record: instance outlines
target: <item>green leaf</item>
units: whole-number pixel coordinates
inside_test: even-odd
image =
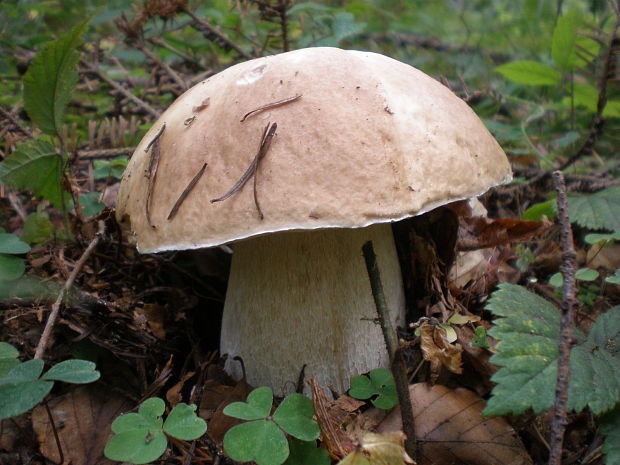
[[[316,441],[301,441],[297,439],[292,439],[289,444],[290,454],[284,465],[330,465],[331,461],[328,453],[326,449],[316,447]]]
[[[620,186],[612,186],[596,193],[587,195],[568,195],[569,214],[572,221],[586,228],[594,230],[603,230],[620,231]]]
[[[118,416],[110,426],[115,435],[107,443],[104,450],[105,456],[111,460],[131,462],[137,464],[148,463],[155,460],[162,455],[167,446],[167,439],[162,430],[163,421],[161,417],[165,409],[165,402],[159,398],[149,398],[140,405],[137,413],[130,413]]]
[[[605,440],[603,444],[602,450],[605,455],[605,464],[610,465],[620,464],[620,404],[614,410],[604,415],[600,419],[600,431],[605,436]]]
[[[10,344],[4,342],[0,342],[0,378],[4,377],[11,369],[20,363],[18,359],[19,353],[17,349]]]
[[[314,410],[313,404],[311,400],[302,394],[291,394],[284,399],[277,409],[273,416],[273,420],[286,432],[292,436],[303,441],[311,441],[317,439],[320,433],[320,430],[317,422],[313,420]]]
[[[224,438],[223,445],[226,452],[230,458],[236,461],[241,462],[255,461],[259,465],[280,465],[286,460],[289,454],[289,448],[288,443],[284,434],[273,422],[265,420],[257,420],[235,426],[228,431]]]
[[[523,60],[525,61],[517,61],[498,66],[494,69],[509,80],[518,84],[527,85],[559,85],[561,81],[561,76],[559,72],[545,64],[539,62]]]
[[[83,360],[67,360],[54,365],[41,379],[50,380],[61,381],[69,383],[80,384],[90,383],[95,381],[100,378],[100,374],[95,368],[95,363]]]
[[[611,245],[615,241],[620,239],[620,232],[613,232],[615,233],[607,234],[593,233],[585,235],[584,241],[588,244],[592,245],[596,244],[600,245],[604,247]]]
[[[554,29],[552,41],[552,56],[554,63],[560,70],[567,71],[572,71],[575,65],[575,46],[577,38],[577,29],[581,22],[581,15],[577,10],[573,9],[559,18]]]
[[[613,284],[620,285],[620,268],[617,268],[613,276],[610,276],[605,279],[606,282]]]
[[[38,378],[43,370],[44,362],[37,359],[18,364],[12,367],[0,380],[0,419],[7,418],[22,414],[37,405],[49,392],[53,386],[53,382],[40,381]]]
[[[59,136],[62,127],[65,108],[71,98],[73,89],[78,79],[77,63],[79,59],[77,48],[82,44],[81,37],[87,27],[89,21],[85,21],[74,28],[70,33],[55,41],[48,42],[32,61],[24,78],[24,106],[32,121],[46,134]]]
[[[223,413],[229,416],[245,420],[255,420],[265,418],[270,414],[273,401],[273,394],[271,388],[267,387],[260,387],[253,390],[247,397],[247,402],[235,402],[228,405],[224,408]]]
[[[22,239],[31,244],[40,244],[52,238],[54,233],[54,226],[51,221],[48,213],[37,208],[37,211],[29,214],[26,219],[23,229]]]
[[[149,430],[141,429],[136,429],[122,432],[112,437],[107,443],[104,450],[104,454],[108,459],[121,462],[130,462],[136,464],[144,464],[152,462],[159,458],[165,452],[167,445],[167,439],[162,432],[149,433]]]
[[[556,202],[555,198],[547,201],[535,204],[526,209],[522,216],[522,219],[528,221],[540,221],[545,216],[550,219],[556,218],[557,213],[554,207]]]
[[[96,192],[90,192],[80,196],[79,200],[84,216],[93,216],[101,212],[105,208],[105,204],[99,201],[100,194]]]
[[[203,435],[207,430],[207,424],[203,419],[198,417],[196,413],[196,406],[183,403],[178,403],[172,410],[168,416],[164,424],[163,429],[169,435],[179,439],[188,441],[196,439]]]
[[[25,265],[23,260],[18,257],[12,255],[0,254],[0,281],[11,281],[15,280],[19,278],[24,274],[25,270]]]
[[[15,254],[21,254],[26,253],[30,250],[30,246],[26,243],[21,241],[18,237],[13,234],[4,233],[0,233],[0,253]]]
[[[0,165],[0,181],[18,189],[27,189],[47,199],[58,207],[62,206],[62,192],[61,179],[62,159],[52,144],[45,140],[40,138],[29,140],[19,145]]]
[[[575,275],[575,279],[582,281],[590,282],[595,280],[597,279],[599,275],[598,271],[595,270],[590,268],[582,268],[578,270],[577,270]]]
[[[504,283],[493,295],[487,307],[497,318],[489,334],[498,340],[495,353],[490,361],[502,368],[491,378],[496,384],[484,413],[488,415],[502,415],[510,412],[518,414],[530,408],[539,413],[551,407],[555,397],[560,318],[558,309],[544,299],[519,286]],[[620,357],[614,348],[620,332],[620,307],[615,307],[597,319],[586,339],[580,331],[575,331],[577,344],[571,353],[571,377],[569,387],[569,408],[579,412],[587,404],[596,414],[609,409],[620,399]]]
[[[470,343],[472,347],[479,347],[488,350],[490,347],[487,340],[487,335],[486,328],[481,325],[476,327],[474,334]]]
[[[369,374],[369,377],[363,376],[359,376],[351,378],[351,389],[348,391],[350,396],[360,399],[367,399],[377,394],[377,397],[371,401],[377,407],[383,409],[389,409],[395,406],[398,402],[394,379],[390,370],[383,368],[373,369]]]

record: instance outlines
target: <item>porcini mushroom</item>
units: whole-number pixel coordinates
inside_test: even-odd
[[[404,324],[404,302],[399,265],[389,223],[434,209],[443,204],[480,195],[493,186],[509,181],[512,175],[505,154],[472,110],[446,87],[415,68],[379,54],[330,48],[310,48],[257,59],[235,65],[201,82],[179,97],[153,126],[136,149],[123,178],[117,209],[118,220],[129,220],[138,249],[143,253],[208,247],[234,242],[234,251],[223,317],[221,352],[228,355],[227,371],[240,378],[240,364],[231,358],[241,356],[249,384],[271,386],[278,395],[293,391],[301,371],[338,391],[346,390],[351,376],[387,364],[387,354],[379,326],[361,251],[362,243],[373,240],[394,324]]]

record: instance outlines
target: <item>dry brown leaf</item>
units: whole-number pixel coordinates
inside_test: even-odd
[[[403,433],[398,431],[379,434],[368,432],[364,435],[359,443],[355,445],[355,450],[338,463],[338,465],[402,465],[415,463],[407,454],[404,447],[404,441],[405,437]]]
[[[486,418],[481,415],[485,404],[484,400],[471,391],[461,388],[453,390],[441,385],[432,386],[426,383],[419,383],[409,387],[414,413],[416,434],[419,446],[418,465],[444,464],[463,465],[467,464],[486,465],[531,465],[532,461],[512,427],[502,418]],[[400,411],[397,406],[378,428],[378,432],[402,431]]]
[[[457,250],[462,251],[486,248],[518,241],[525,241],[548,230],[553,225],[549,220],[538,221],[529,221],[514,219],[490,219],[483,217],[462,217],[458,219],[460,223],[457,245]]]
[[[443,366],[452,372],[458,374],[462,373],[462,362],[461,357],[462,349],[460,344],[452,344],[449,340],[446,329],[436,324],[425,321],[419,328],[421,349],[425,360],[429,361],[431,365],[432,378],[436,379],[439,373],[440,367]]]
[[[222,385],[218,380],[211,380],[206,383],[199,410],[199,416],[209,421],[209,435],[220,445],[226,432],[232,427],[240,423],[242,421],[237,419],[223,414],[223,410],[229,403],[240,401],[245,401],[248,395],[253,389],[250,385],[243,381],[239,381],[235,386]]]
[[[103,450],[109,436],[111,423],[118,415],[132,407],[126,399],[113,392],[94,385],[76,387],[66,394],[48,402],[60,440],[66,463],[73,465],[111,465],[117,463],[106,459],[103,455]],[[57,446],[45,407],[40,405],[32,411],[32,424],[39,443],[41,453],[51,461],[55,463],[60,463],[60,458]]]
[[[195,372],[192,371],[187,373],[171,388],[166,392],[166,399],[171,406],[172,407],[179,403],[183,401],[182,393],[181,392],[187,380],[194,376]]]

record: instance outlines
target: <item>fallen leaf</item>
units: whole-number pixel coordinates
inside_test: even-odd
[[[458,374],[462,373],[462,362],[461,357],[462,349],[460,344],[452,344],[449,339],[449,335],[445,328],[436,324],[432,324],[427,320],[418,327],[420,335],[420,343],[424,359],[430,362],[432,375],[435,380],[442,365],[452,372]]]
[[[239,381],[235,386],[229,386],[221,384],[217,381],[211,380],[205,384],[205,388],[199,410],[199,416],[204,419],[209,421],[209,434],[213,440],[222,445],[223,437],[229,429],[242,421],[226,415],[222,412],[229,403],[245,401],[248,395],[253,389],[250,385],[243,381]]]
[[[416,434],[418,442],[418,465],[446,464],[463,465],[467,464],[486,465],[529,465],[533,462],[512,427],[502,417],[486,418],[481,415],[486,402],[473,392],[463,388],[453,390],[441,385],[432,386],[426,383],[420,383],[409,386],[414,413]],[[377,428],[379,432],[402,431],[400,410],[397,406]]]
[[[191,371],[186,373],[175,385],[166,392],[166,399],[171,406],[173,407],[177,404],[183,401],[182,393],[181,392],[187,380],[194,376],[195,372]]]
[[[541,234],[551,227],[552,223],[548,220],[544,221],[527,221],[515,219],[507,219],[503,218],[495,219],[490,219],[483,217],[461,217],[459,220],[459,230],[457,244],[457,250],[462,251],[473,250],[501,245],[519,241],[524,241],[528,240],[534,236]]]
[[[95,385],[76,387],[65,395],[53,399],[48,402],[64,454],[64,462],[73,465],[104,465],[117,463],[106,459],[103,455],[103,450],[109,436],[111,423],[118,415],[132,407],[126,399],[115,393]],[[52,462],[61,463],[58,449],[45,407],[39,404],[32,412],[32,424],[39,443],[41,453]]]
[[[338,463],[338,465],[402,465],[415,463],[406,453],[404,447],[404,442],[405,436],[401,431],[378,434],[367,432],[356,445],[355,450]]]

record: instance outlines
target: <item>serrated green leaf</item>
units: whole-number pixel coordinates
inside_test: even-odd
[[[100,373],[95,369],[96,367],[95,363],[83,360],[67,360],[57,364],[54,366],[42,376],[42,379],[60,381],[77,384],[82,384],[94,382],[100,377]]]
[[[292,436],[303,441],[311,441],[317,439],[320,433],[318,423],[312,418],[314,414],[314,409],[312,401],[304,395],[298,394],[291,394],[284,399],[277,409],[273,416],[273,420],[286,432]]]
[[[552,40],[552,57],[555,65],[561,70],[566,71],[570,71],[574,68],[576,55],[575,52],[575,46],[577,38],[577,29],[581,22],[581,18],[580,13],[576,10],[571,10],[559,18],[554,29]]]
[[[620,231],[620,186],[612,186],[596,193],[585,195],[569,195],[568,200],[570,220],[586,228],[594,230],[603,230]]]
[[[491,362],[501,367],[492,379],[496,384],[484,413],[488,415],[502,415],[510,412],[519,414],[531,407],[538,414],[553,405],[556,379],[559,336],[559,310],[547,301],[519,286],[508,284],[501,284],[486,307],[498,317],[489,333],[499,341],[496,346],[497,353],[491,358]],[[571,375],[569,387],[569,409],[580,411],[586,405],[598,413],[612,407],[620,398],[620,359],[615,350],[615,342],[620,331],[620,307],[615,307],[597,319],[587,338],[579,331],[575,331],[576,345],[571,353]]]
[[[47,199],[59,208],[62,204],[61,178],[62,160],[52,144],[45,140],[39,138],[29,140],[19,145],[0,165],[0,181],[18,189],[27,189]]]
[[[164,452],[167,446],[167,437],[161,432],[150,433],[148,429],[144,430],[137,429],[123,432],[115,435],[107,442],[104,450],[104,454],[108,459],[123,462],[130,462],[136,464],[144,464],[149,463],[159,458]]]
[[[11,369],[20,363],[18,359],[19,353],[17,349],[10,344],[4,342],[0,342],[0,378],[4,377]]]
[[[0,254],[0,281],[11,281],[15,280],[19,278],[24,274],[25,270],[25,266],[24,261],[20,258],[12,255]]]
[[[273,401],[273,394],[271,388],[267,387],[260,387],[253,390],[247,397],[247,402],[235,402],[228,405],[224,408],[223,413],[228,416],[245,420],[255,420],[265,418],[270,414]]]
[[[16,236],[13,234],[4,233],[0,233],[0,253],[13,254],[21,254],[26,253],[30,250],[30,246],[26,243],[22,241]]]
[[[82,44],[81,36],[87,28],[88,20],[73,28],[69,34],[62,36],[59,40],[48,42],[32,61],[24,78],[24,106],[29,116],[42,132],[51,135],[60,135],[65,108],[71,97],[72,91],[76,84],[78,79],[77,63],[79,59],[77,48]]]
[[[289,454],[289,450],[288,443],[284,434],[273,422],[265,420],[257,420],[235,426],[228,431],[224,438],[223,445],[226,452],[229,457],[236,461],[241,462],[255,461],[259,465],[280,465],[285,461]]]
[[[605,465],[615,465],[620,464],[620,404],[614,410],[604,415],[600,419],[600,429],[605,438],[603,445],[602,450],[605,455]]]
[[[330,465],[331,462],[328,451],[322,448],[317,448],[315,441],[303,441],[296,439],[292,439],[289,444],[290,454],[288,458],[283,465]]]
[[[164,424],[163,429],[169,435],[179,439],[188,441],[196,439],[203,435],[207,430],[207,424],[203,419],[198,417],[196,413],[196,406],[183,403],[178,403],[172,410],[168,416]]]
[[[533,61],[523,60],[525,61],[517,61],[498,66],[495,70],[511,81],[523,85],[559,85],[561,81],[561,76],[558,71],[542,63]]]

